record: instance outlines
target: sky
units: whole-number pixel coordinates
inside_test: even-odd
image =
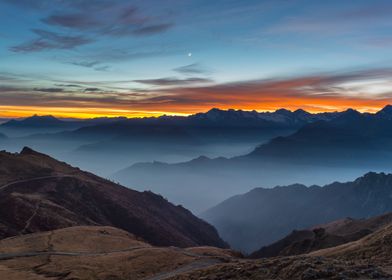
[[[105,116],[119,116],[136,117],[169,114],[184,115],[206,111],[212,108],[268,111],[284,108],[293,110],[301,108],[311,112],[332,111],[353,108],[362,111],[375,112],[392,101],[392,0],[333,0],[325,1],[303,0],[67,0],[0,0],[0,117],[25,117],[33,114],[85,118]]]

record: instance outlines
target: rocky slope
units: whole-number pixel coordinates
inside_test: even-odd
[[[198,247],[183,249],[176,247],[154,247],[142,241],[135,236],[125,231],[111,227],[81,226],[83,227],[73,227],[46,232],[31,234],[0,240],[0,279],[25,280],[61,279],[65,280],[100,279],[164,279],[168,277],[196,269],[206,267],[231,260],[236,256],[233,251],[210,247]]]
[[[280,257],[246,261],[242,260],[220,264],[178,275],[169,279],[175,280],[189,279],[193,280],[200,279],[247,279],[251,280],[274,279],[306,280],[317,279],[392,279],[392,225],[390,224],[377,231],[359,240],[335,247],[317,251],[304,255],[289,257]]]
[[[32,234],[0,240],[0,278],[17,280],[28,279],[37,280],[52,279],[56,280],[119,279],[157,280],[202,279],[206,280],[227,279],[259,280],[263,279],[292,280],[331,279],[392,279],[392,225],[389,224],[357,241],[299,256],[267,258],[256,260],[245,259],[233,251],[209,247],[196,247],[184,249],[173,247],[154,247],[140,240],[132,234],[112,227],[73,227],[54,231]]]
[[[383,215],[367,219],[356,219],[346,218],[326,224],[316,226],[310,229],[299,230],[295,230],[290,234],[282,239],[251,254],[250,258],[260,258],[280,256],[286,256],[303,254],[322,249],[333,247],[353,241],[359,240],[361,238],[370,234],[387,225],[392,223],[392,213],[388,213]]]
[[[80,225],[101,225],[114,226],[130,232],[154,245],[166,246],[171,245],[182,247],[205,245],[221,247],[227,247],[226,243],[222,241],[213,227],[195,216],[191,212],[180,206],[175,206],[160,196],[150,192],[138,192],[83,171],[25,147],[20,154],[0,153],[0,238],[35,232],[51,230]]]
[[[210,209],[201,216],[215,226],[223,238],[231,244],[233,248],[251,252],[280,239],[284,237],[294,229],[301,229],[351,216],[353,219],[374,217],[392,211],[392,175],[383,173],[369,173],[351,182],[341,183],[336,182],[323,187],[317,186],[307,187],[303,185],[294,185],[283,187],[276,187],[271,189],[257,188],[245,194],[235,196]]]

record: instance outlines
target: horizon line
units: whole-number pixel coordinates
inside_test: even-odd
[[[269,109],[263,110],[249,109],[225,108],[213,107],[207,110],[188,113],[173,112],[139,111],[133,111],[123,114],[106,114],[96,113],[98,114],[90,113],[64,113],[66,114],[51,112],[42,112],[42,115],[38,112],[29,112],[23,115],[8,116],[0,114],[0,119],[7,121],[15,119],[20,120],[36,116],[41,117],[54,117],[58,119],[69,120],[84,120],[102,118],[121,118],[132,119],[155,118],[168,116],[169,117],[187,117],[193,115],[205,113],[215,109],[222,111],[240,111],[247,112],[268,113],[273,113],[283,109],[292,112],[299,111],[301,110],[311,114],[330,113],[334,113],[343,112],[349,110],[354,110],[361,113],[365,113],[374,114],[389,106],[392,106],[391,104],[386,104],[380,107],[357,108],[349,106],[344,108],[336,109],[332,109],[324,108],[327,110],[307,110],[297,107],[288,109],[287,107],[276,107],[276,109]]]

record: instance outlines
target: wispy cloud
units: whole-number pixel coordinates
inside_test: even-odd
[[[94,69],[96,71],[108,71],[110,68],[110,66],[106,65],[101,65],[103,64],[99,61],[93,60],[95,61],[89,61],[83,60],[85,61],[76,61],[66,62],[66,63],[77,66]]]
[[[143,26],[134,30],[133,33],[133,34],[138,35],[151,35],[161,33],[166,31],[170,29],[173,25],[172,23],[165,23],[161,24],[155,24],[151,25]]]
[[[9,48],[15,52],[34,52],[46,50],[59,49],[70,49],[93,42],[94,40],[84,36],[73,36],[65,35],[53,32],[46,31],[41,29],[33,29],[32,31],[39,36],[35,39],[16,46]]]
[[[210,70],[207,69],[198,63],[195,63],[191,64],[175,68],[172,70],[178,73],[189,75],[199,74],[203,74],[210,73]]]
[[[50,14],[42,18],[41,22],[47,25],[51,31],[48,30],[36,29],[31,30],[37,35],[37,38],[10,48],[13,52],[33,52],[57,49],[70,49],[94,42],[101,36],[117,37],[132,36],[147,36],[165,32],[175,25],[164,18],[146,16],[136,7],[124,1],[96,0],[79,0],[67,1],[53,0],[52,2],[43,0],[31,1],[13,1],[5,0],[9,3],[25,7],[38,9],[41,7],[50,7]],[[70,31],[75,35],[68,35]]]
[[[134,82],[150,85],[161,86],[178,86],[194,84],[210,83],[213,82],[211,79],[201,78],[197,78],[192,78],[185,79],[169,78],[150,79],[138,80],[134,80]]]
[[[42,92],[51,93],[63,92],[65,90],[62,88],[34,88],[34,91]]]
[[[151,87],[143,90],[133,89],[123,90],[108,89],[103,82],[90,82],[87,86],[80,88],[57,87],[34,88],[30,90],[26,87],[22,88],[14,87],[0,87],[0,96],[3,106],[41,106],[43,111],[48,107],[99,108],[110,111],[117,110],[162,111],[184,113],[191,113],[207,110],[212,107],[245,109],[272,110],[282,107],[293,109],[301,108],[313,111],[340,110],[350,107],[354,107],[361,110],[375,110],[387,104],[392,102],[392,82],[390,78],[392,74],[392,69],[372,69],[368,70],[356,70],[337,73],[327,73],[275,79],[264,79],[218,84],[213,84],[208,80],[198,78],[182,79],[170,78],[143,80],[135,81]],[[83,85],[80,83],[65,83],[63,85]],[[129,81],[117,81],[121,84]]]
[[[78,61],[80,62],[74,61],[76,62],[68,62],[73,65],[80,66],[84,67],[91,68],[101,63],[98,61]]]

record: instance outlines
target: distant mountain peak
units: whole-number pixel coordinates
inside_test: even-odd
[[[360,114],[358,111],[352,108],[348,108],[347,110],[343,111],[343,113],[358,114]]]
[[[377,111],[376,116],[387,119],[392,119],[392,105],[386,105],[385,107],[378,112]]]
[[[209,110],[209,112],[208,110],[206,114],[213,113],[221,112],[225,111],[218,108],[213,108]]]
[[[385,106],[381,111],[390,112],[392,113],[392,105],[389,104]]]
[[[3,124],[3,126],[10,127],[40,127],[44,126],[49,127],[58,126],[66,124],[66,122],[62,121],[51,115],[48,115],[40,116],[36,114],[35,115],[19,120],[15,120],[13,119]]]
[[[297,114],[306,115],[310,115],[312,114],[302,109],[298,109],[293,112],[293,113]]]
[[[390,174],[387,174],[383,172],[379,173],[375,172],[369,172],[364,175],[356,179],[355,182],[360,183],[369,182],[373,182],[381,180],[383,178],[388,177],[392,177]]]
[[[58,120],[57,118],[52,115],[42,115],[34,114],[33,116],[29,117],[28,117],[24,120],[29,119],[47,119]]]
[[[282,108],[277,110],[276,109],[275,113],[282,114],[289,114],[293,113],[289,110]]]
[[[360,113],[360,112],[354,109],[350,108],[341,113],[340,116],[336,119],[355,119],[364,115]]]

